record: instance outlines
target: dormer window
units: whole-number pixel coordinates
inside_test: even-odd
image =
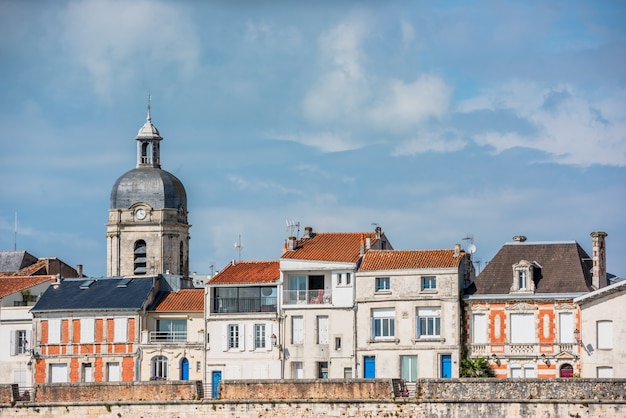
[[[513,265],[513,276],[512,285],[510,291],[517,293],[535,293],[535,269],[539,269],[542,267],[535,261],[531,262],[526,260],[522,260]]]

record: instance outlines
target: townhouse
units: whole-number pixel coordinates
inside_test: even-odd
[[[515,236],[513,242],[505,244],[465,292],[465,322],[466,340],[469,356],[488,358],[495,377],[537,377],[542,378],[579,376],[581,369],[581,347],[577,340],[582,325],[580,311],[575,299],[606,285],[605,242],[606,232],[592,232],[593,257],[589,256],[576,241],[552,242],[528,242],[524,236]]]
[[[280,344],[284,359],[283,373],[286,378],[352,378],[358,376],[355,352],[356,347],[355,274],[363,256],[371,250],[393,249],[379,226],[374,232],[314,232],[312,227],[306,227],[303,238],[289,237],[280,260],[280,272],[282,287],[282,328]]]
[[[442,378],[459,377],[461,316],[460,292],[474,280],[474,272],[471,256],[457,244],[454,249],[422,250],[392,250],[370,251],[365,254],[356,274],[356,331],[357,335],[356,356],[360,365],[358,377],[402,378],[405,382],[413,383],[419,378]]]
[[[205,315],[206,335],[205,384],[210,384],[211,397],[218,397],[218,384],[223,379],[282,379],[282,366],[285,360],[280,344],[282,333],[281,326],[279,288],[280,274],[278,261],[233,261],[208,281],[206,289]]]

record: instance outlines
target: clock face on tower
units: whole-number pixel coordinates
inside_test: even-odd
[[[141,208],[138,208],[135,213],[137,218],[137,219],[141,220],[145,219],[146,215],[146,213],[145,209]]]

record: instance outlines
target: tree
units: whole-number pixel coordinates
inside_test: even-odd
[[[473,378],[477,378],[492,377],[492,371],[489,366],[488,359],[484,358],[472,358],[466,357],[461,360],[460,377]]]

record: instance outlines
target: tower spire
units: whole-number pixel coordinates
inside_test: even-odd
[[[151,122],[151,95],[149,92],[148,99],[147,116],[146,120],[147,122]]]

